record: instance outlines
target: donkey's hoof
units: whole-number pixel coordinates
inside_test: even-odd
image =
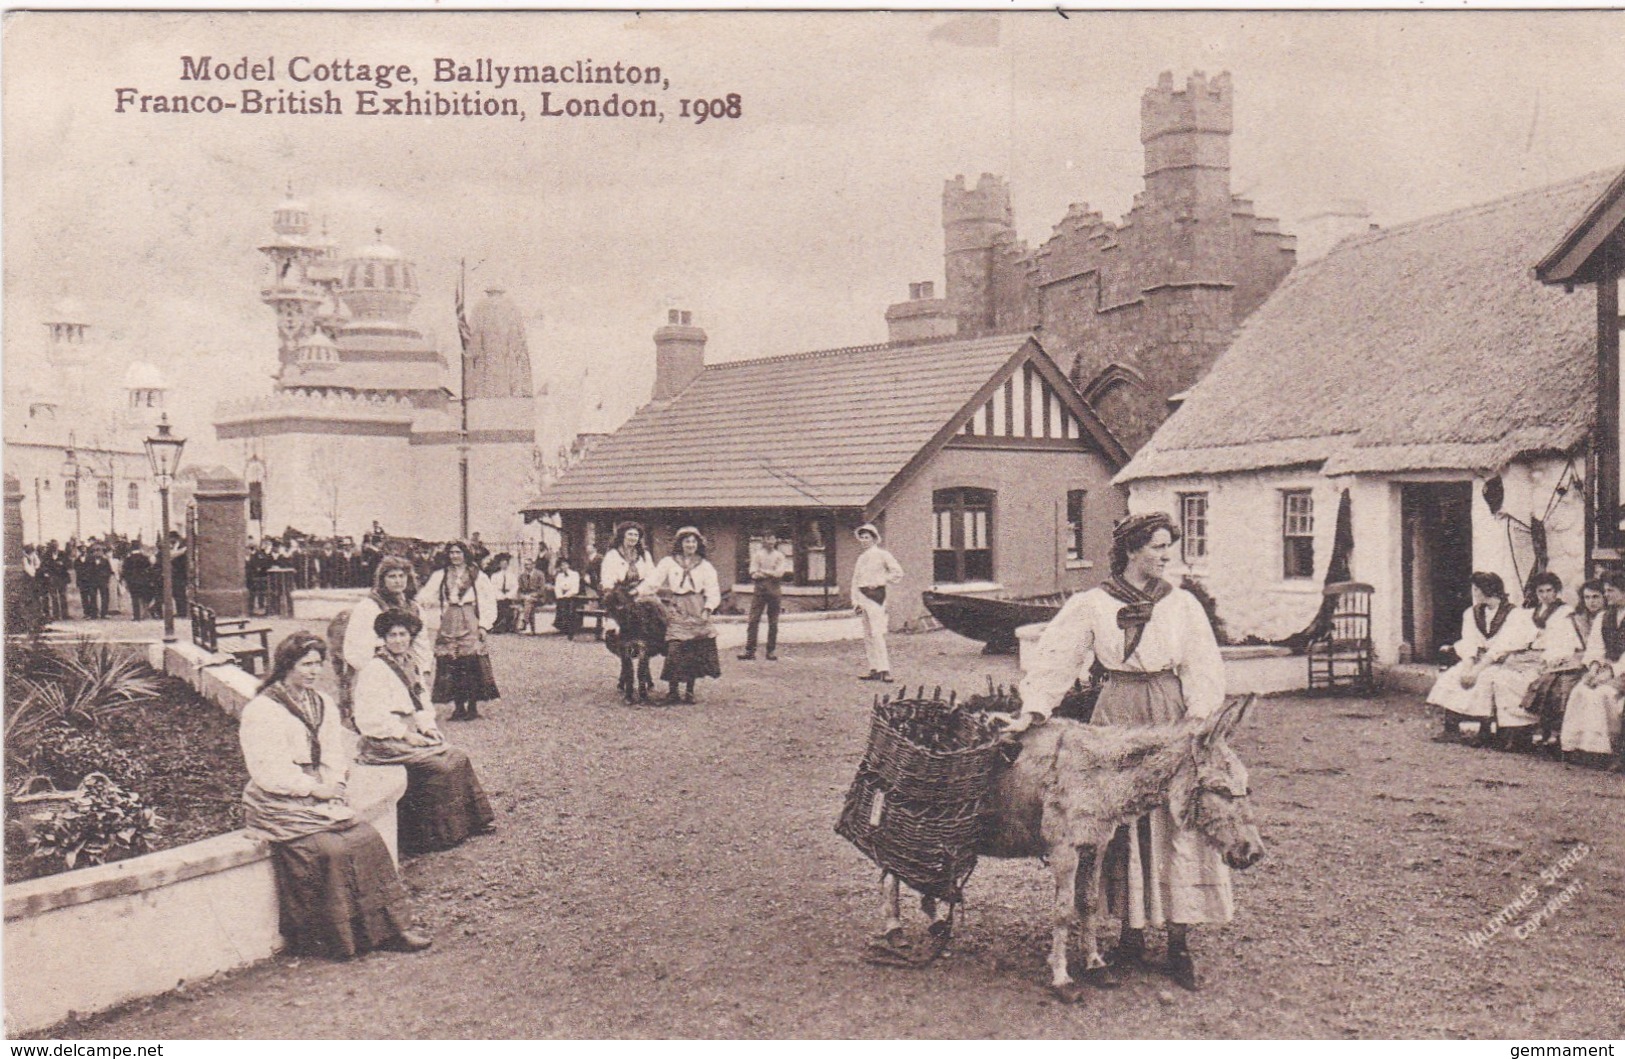
[[[1063,984],[1050,983],[1049,992],[1062,1003],[1070,1005],[1080,1003],[1085,999],[1085,987],[1073,980]]]
[[[1102,965],[1085,971],[1082,976],[1085,983],[1093,988],[1105,990],[1118,989],[1124,984],[1122,973],[1118,968],[1110,965]]]
[[[869,940],[863,954],[866,961],[878,965],[904,967],[913,967],[917,965],[905,943],[901,929],[895,929],[880,934]]]

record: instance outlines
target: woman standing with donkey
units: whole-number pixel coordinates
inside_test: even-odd
[[[1206,717],[1223,707],[1224,667],[1211,625],[1201,603],[1187,591],[1172,586],[1162,577],[1179,534],[1169,515],[1154,513],[1128,516],[1113,529],[1112,577],[1096,588],[1072,596],[1040,638],[1034,660],[1019,688],[1023,712],[1006,729],[1016,733],[1047,718],[1070,688],[1098,660],[1108,672],[1090,723],[1097,725],[1137,726],[1173,724],[1188,716]],[[1110,907],[1122,916],[1122,934],[1113,965],[1144,961],[1146,927],[1168,928],[1168,973],[1180,986],[1194,991],[1201,985],[1187,938],[1192,925],[1229,922],[1233,914],[1230,876],[1221,855],[1197,830],[1185,830],[1167,808],[1159,808],[1119,831],[1108,849],[1105,879]],[[1116,985],[1114,967],[1099,984]]]

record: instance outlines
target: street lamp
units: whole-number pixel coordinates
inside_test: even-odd
[[[145,439],[144,445],[161,499],[161,526],[158,542],[158,548],[162,579],[162,592],[163,639],[166,644],[176,641],[174,621],[173,573],[169,545],[170,520],[169,509],[169,493],[186,439],[173,436],[165,412],[158,425],[156,434]]]

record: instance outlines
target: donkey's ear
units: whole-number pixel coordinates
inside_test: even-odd
[[[1201,738],[1204,745],[1220,739],[1227,739],[1236,729],[1256,696],[1252,693],[1230,699],[1220,710],[1207,718],[1202,727]]]

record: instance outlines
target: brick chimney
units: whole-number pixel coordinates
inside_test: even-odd
[[[909,300],[891,305],[886,311],[889,342],[898,343],[950,337],[957,333],[959,325],[958,315],[947,299],[935,297],[935,285],[933,280],[909,284]]]
[[[704,352],[707,336],[704,330],[692,325],[692,313],[686,310],[673,309],[668,311],[667,323],[655,331],[654,338],[656,353],[656,377],[652,400],[658,402],[668,401],[679,395],[699,376],[704,366]]]

